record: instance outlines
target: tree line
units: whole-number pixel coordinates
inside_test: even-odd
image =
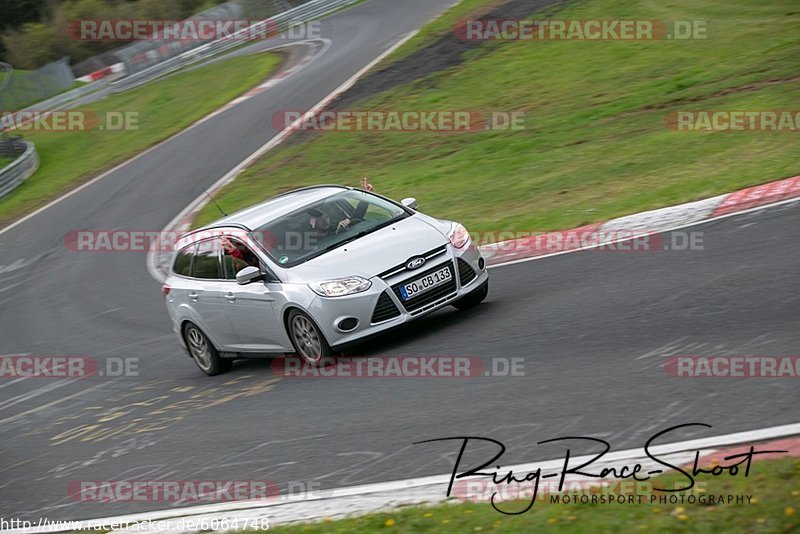
[[[180,20],[218,4],[225,0],[0,0],[0,61],[9,63],[17,69],[34,69],[50,62],[68,56],[72,64],[119,47],[125,43],[107,41],[95,42],[77,40],[70,37],[66,29],[70,22],[82,19],[134,19],[157,20]]]

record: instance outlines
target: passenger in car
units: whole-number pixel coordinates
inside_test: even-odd
[[[249,266],[260,268],[260,262],[256,256],[248,249],[243,245],[234,244],[226,236],[222,236],[220,240],[224,253],[232,258],[234,269],[237,272],[242,269]]]

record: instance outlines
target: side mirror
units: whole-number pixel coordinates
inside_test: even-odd
[[[265,277],[265,275],[258,267],[248,266],[241,270],[236,274],[236,278],[237,284],[242,285],[246,285],[250,283],[254,282]]]
[[[413,210],[417,210],[418,206],[417,200],[414,198],[406,198],[401,201],[401,204]]]

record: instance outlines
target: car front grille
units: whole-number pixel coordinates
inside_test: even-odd
[[[379,298],[375,307],[371,321],[373,324],[382,322],[399,316],[401,313],[391,298],[388,292],[384,291]]]
[[[457,259],[458,264],[459,278],[461,287],[464,287],[476,278],[477,274],[471,267],[467,262],[460,258]]]
[[[390,278],[399,274],[409,271],[406,266],[405,262],[389,269],[378,275],[380,278],[385,279]],[[420,255],[428,261],[442,254],[446,251],[446,244],[441,246]]]
[[[422,309],[432,307],[429,305],[435,305],[440,301],[444,301],[456,291],[457,287],[456,288],[454,265],[452,261],[445,264],[441,264],[431,269],[420,273],[416,273],[402,282],[392,286],[392,290],[408,312],[422,311]],[[451,275],[450,280],[430,290],[413,297],[407,301],[403,301],[400,287],[405,284],[412,281],[423,277],[445,267],[449,268]]]

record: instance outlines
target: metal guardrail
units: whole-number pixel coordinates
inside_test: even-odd
[[[124,73],[119,73],[87,84],[63,93],[51,98],[26,107],[23,111],[40,111],[38,112],[51,111],[60,108],[67,108],[71,102],[95,92],[99,91],[124,75]]]
[[[246,42],[239,38],[244,32],[253,31],[256,25],[230,36],[207,44],[126,77],[124,72],[101,79],[63,93],[25,108],[24,111],[44,112],[62,107],[67,108],[72,107],[72,103],[93,93],[104,94],[108,92],[119,93],[139,86],[189,65],[209,58]],[[358,1],[359,0],[313,0],[260,23],[272,30],[278,27],[283,32],[294,26],[305,23],[330,12]],[[6,76],[6,83],[11,76]]]
[[[246,42],[243,37],[253,34],[259,30],[266,31],[273,31],[277,30],[282,33],[293,27],[306,23],[354,3],[360,0],[311,0],[311,1],[253,25],[228,36],[191,50],[134,74],[131,74],[112,84],[111,91],[115,93],[121,92],[146,83],[192,64],[209,58],[227,50],[237,47]]]
[[[161,31],[157,31],[145,39],[139,39],[114,51],[116,59],[124,63],[126,72],[133,74],[147,69],[171,58],[208,43],[197,39],[178,40],[174,39],[165,39],[163,33],[169,28],[179,28],[181,24],[176,22],[168,25]],[[198,23],[202,21],[211,21],[215,23],[226,21],[246,20],[244,5],[257,5],[266,10],[249,20],[260,20],[291,8],[291,6],[274,10],[272,0],[236,0],[222,3],[191,16],[183,21]]]
[[[11,154],[18,155],[16,160],[9,165],[0,169],[0,199],[16,188],[36,171],[39,165],[39,158],[33,143],[28,141],[13,139],[15,140],[1,141],[4,147],[10,146]]]
[[[25,111],[47,111],[69,103],[109,85],[112,93],[119,93],[146,83],[197,62],[207,59],[245,43],[242,37],[255,32],[260,29],[272,32],[277,31],[283,33],[292,28],[314,20],[339,9],[355,3],[360,0],[312,0],[308,2],[253,25],[230,36],[211,42],[134,74],[126,76],[122,74],[97,81],[61,94],[28,107]],[[39,157],[32,142],[20,140],[0,140],[0,144],[8,146],[10,142],[16,142],[20,144],[19,156],[14,162],[0,170],[0,198],[5,196],[17,187],[37,170],[39,165]]]
[[[71,89],[75,83],[75,78],[68,62],[68,57],[55,61],[31,71],[15,71],[7,66],[2,67],[7,71],[4,82],[0,83],[3,87],[0,93],[0,109],[8,111],[15,111],[23,108],[32,103],[46,99]]]
[[[2,79],[0,82],[0,93],[6,89],[10,84],[14,71],[13,66],[7,63],[0,62],[0,71],[2,71]]]

